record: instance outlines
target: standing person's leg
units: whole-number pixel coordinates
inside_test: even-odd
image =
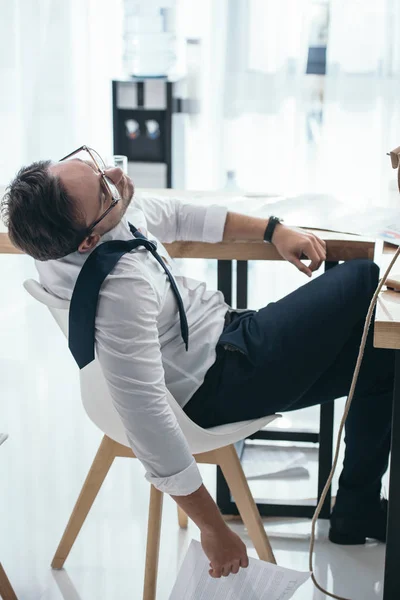
[[[345,544],[365,543],[365,537],[372,537],[382,540],[386,539],[387,504],[380,501],[382,477],[387,469],[390,446],[394,370],[394,355],[392,351],[379,351],[373,348],[373,330],[371,329],[368,336],[363,361],[353,399],[345,427],[345,438],[346,446],[342,472],[339,481],[339,487],[331,520],[330,540]],[[349,391],[357,358],[364,322],[359,323],[337,359],[314,386],[305,393],[296,407],[301,408],[330,401],[333,393],[336,397],[343,396],[343,388]]]

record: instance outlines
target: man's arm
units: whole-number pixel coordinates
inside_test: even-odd
[[[124,426],[129,444],[137,457],[145,465],[147,479],[163,492],[180,495],[190,494],[200,487],[202,480],[185,438],[168,401],[157,324],[160,299],[150,283],[141,272],[140,263],[132,265],[124,256],[101,287],[96,318],[96,350],[113,402]]]
[[[175,198],[147,197],[138,197],[133,200],[144,213],[148,222],[149,231],[158,237],[162,242],[185,241],[200,241],[214,243],[222,241],[253,241],[263,240],[264,233],[268,223],[268,219],[258,218],[227,211],[227,208],[220,205],[199,206],[192,203],[187,203]],[[324,241],[311,233],[280,224],[276,226],[272,239],[273,243],[282,257],[294,265],[302,272],[311,277],[313,271],[317,270],[326,258],[326,245]],[[305,257],[312,261],[308,267],[300,260]]]
[[[275,229],[272,238],[272,242],[275,246],[282,257],[289,262],[293,264],[302,272],[311,277],[313,271],[317,270],[326,258],[326,246],[325,242],[313,234],[302,230],[288,227],[283,224],[278,224]],[[263,240],[264,233],[268,223],[268,219],[259,218],[228,212],[225,223],[223,237],[223,241],[237,241],[241,240],[252,241]],[[310,266],[307,266],[300,260],[305,257],[311,260]]]
[[[140,266],[133,268],[131,263],[125,265],[123,257],[114,271],[106,280],[101,290],[96,321],[96,346],[98,357],[116,409],[124,425],[128,441],[134,453],[145,467],[147,479],[156,487],[165,493],[169,493],[201,530],[201,542],[211,564],[210,576],[217,577],[237,571],[240,566],[247,567],[247,556],[245,546],[238,536],[230,530],[223,520],[215,503],[203,485],[199,470],[174,414],[168,402],[158,335],[157,320],[159,298],[149,282],[140,274]]]
[[[253,217],[228,211],[225,223],[223,235],[223,241],[236,241],[240,240],[253,241],[258,241],[263,240],[263,236],[268,223],[268,219]]]
[[[193,203],[183,201],[178,198],[170,197],[171,198],[152,196],[138,196],[133,199],[133,206],[142,210],[146,218],[148,230],[163,243],[170,243],[176,241],[198,241],[214,243],[222,240],[227,212],[227,207],[220,205],[197,205]]]

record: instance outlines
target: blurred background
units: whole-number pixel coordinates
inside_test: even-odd
[[[172,186],[190,189],[221,189],[227,186],[254,193],[330,192],[336,194],[365,194],[378,200],[386,194],[390,177],[384,152],[399,144],[400,119],[398,110],[400,63],[400,3],[395,0],[73,0],[16,0],[9,2],[2,0],[0,26],[0,127],[0,184],[6,184],[19,166],[39,158],[58,158],[85,142],[107,156],[113,151],[113,121],[111,81],[138,75],[168,76],[174,83],[174,95],[182,100],[181,113],[174,115]],[[143,182],[158,188],[157,178]]]

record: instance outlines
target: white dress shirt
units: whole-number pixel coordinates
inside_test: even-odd
[[[206,373],[215,360],[215,348],[224,325],[224,316],[228,308],[220,291],[208,291],[205,283],[181,275],[162,244],[178,240],[212,242],[222,241],[227,209],[219,205],[195,206],[178,200],[153,197],[142,198],[135,196],[128,212],[129,221],[150,239],[156,240],[159,254],[163,257],[175,278],[185,307],[189,328],[189,349],[187,353],[181,335],[179,314],[176,300],[164,270],[147,250],[139,248],[123,256],[101,287],[96,317],[96,351],[115,406],[123,422],[131,448],[145,466],[147,479],[160,490],[175,495],[187,495],[197,490],[203,481],[180,428],[166,398],[166,387],[182,407],[202,384]],[[63,299],[70,299],[79,273],[89,254],[76,252],[58,260],[36,261],[41,284],[51,293]],[[125,217],[115,228],[103,236],[99,243],[117,239],[133,239]]]

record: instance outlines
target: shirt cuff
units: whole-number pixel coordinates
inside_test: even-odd
[[[204,242],[217,243],[222,241],[228,208],[220,205],[210,205],[207,209],[204,221],[202,239]]]
[[[194,461],[184,470],[174,475],[166,477],[157,477],[147,472],[145,478],[159,490],[162,492],[177,496],[187,496],[197,491],[202,484],[202,479],[196,462]]]

